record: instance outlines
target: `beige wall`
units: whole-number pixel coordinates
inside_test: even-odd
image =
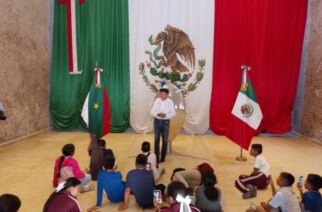
[[[305,77],[304,92],[302,114],[300,129],[300,133],[306,136],[311,137],[322,142],[322,0],[311,0],[310,15],[310,26],[309,39],[308,54],[306,70]]]
[[[26,1],[18,0],[0,1],[0,96],[0,100],[4,105],[7,117],[7,121],[0,121],[0,143],[36,132],[49,127],[49,111],[48,107],[49,99],[49,86],[48,82],[49,76],[49,59],[48,34],[49,30],[48,25],[48,6],[46,0],[32,0]]]

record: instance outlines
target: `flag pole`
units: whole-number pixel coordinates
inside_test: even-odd
[[[240,155],[236,157],[236,160],[239,161],[247,161],[247,158],[243,156],[243,150],[241,146],[240,151]]]
[[[247,78],[246,78],[247,76],[246,71],[247,71],[251,70],[251,66],[248,66],[243,64],[242,66],[241,64],[241,69],[243,70],[243,74],[245,74],[245,76],[243,78],[243,83],[242,87],[243,85],[247,90]],[[243,156],[243,150],[241,146],[240,148],[240,155],[236,157],[236,160],[239,161],[247,161],[247,158]]]

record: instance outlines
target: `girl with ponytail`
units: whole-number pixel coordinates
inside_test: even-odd
[[[206,172],[202,177],[202,183],[203,185],[197,188],[196,191],[196,207],[197,207],[203,212],[222,212],[223,210],[221,193],[219,189],[214,186],[217,182],[217,180],[215,174],[211,172]]]
[[[51,195],[46,202],[44,206],[43,212],[81,212],[81,209],[77,200],[77,196],[79,195],[81,182],[76,178],[74,177],[70,177],[72,178],[68,178],[65,182],[61,182],[56,189],[56,191],[51,194]]]
[[[77,161],[73,156],[75,152],[75,146],[72,144],[67,144],[63,146],[62,151],[62,156],[58,157],[55,163],[54,173],[53,180],[53,186],[56,187],[60,181],[65,181],[67,178],[74,177],[81,181],[82,186],[85,187],[84,185],[88,183],[91,179],[91,175],[87,174],[86,174],[82,171],[80,169],[79,165]],[[85,188],[84,191],[86,191]]]
[[[178,181],[174,181],[168,185],[166,193],[166,199],[170,207],[160,207],[157,203],[153,203],[155,204],[155,208],[157,212],[200,212],[200,210],[189,203],[191,203],[191,199],[188,193],[188,191],[184,184]]]

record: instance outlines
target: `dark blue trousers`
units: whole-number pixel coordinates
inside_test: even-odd
[[[165,120],[154,118],[154,151],[156,155],[157,159],[158,164],[159,163],[160,155],[160,136],[162,136],[162,140],[161,159],[163,159],[164,160],[166,156],[168,143],[169,127],[170,120]]]

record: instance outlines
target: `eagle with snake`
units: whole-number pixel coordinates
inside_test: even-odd
[[[169,25],[168,24],[164,31],[160,32],[156,37],[153,44],[158,45],[163,41],[163,53],[165,58],[161,58],[162,64],[166,67],[170,67],[172,71],[172,74],[177,74],[181,72],[189,72],[188,67],[181,63],[178,58],[178,54],[187,64],[187,65],[193,68],[195,67],[195,54],[193,45],[189,37],[186,33],[179,29]]]

